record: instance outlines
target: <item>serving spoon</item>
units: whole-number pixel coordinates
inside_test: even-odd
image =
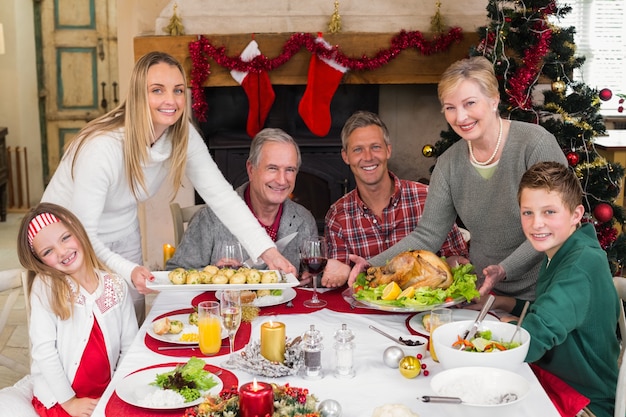
[[[377,332],[395,342],[399,344],[404,346],[408,346],[407,343],[406,343],[398,338],[396,338],[385,332],[371,325],[369,325],[369,328]]]
[[[417,397],[423,402],[432,403],[445,403],[460,404],[464,401],[459,397],[426,395],[421,397]],[[505,393],[500,396],[496,404],[504,404],[512,402],[517,400],[518,398],[517,394],[513,393]]]

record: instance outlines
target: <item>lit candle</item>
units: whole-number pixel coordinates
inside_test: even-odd
[[[262,324],[261,327],[260,345],[261,351],[261,355],[270,361],[282,363],[284,362],[285,345],[285,324],[280,322],[274,322],[270,321]]]
[[[164,260],[163,265],[164,269],[168,260],[174,255],[175,251],[175,247],[169,244],[164,244],[163,247],[163,258]]]
[[[273,405],[274,397],[271,385],[263,382],[257,382],[255,378],[252,382],[246,383],[240,387],[239,398],[239,417],[264,417],[268,415],[271,416],[275,410]]]

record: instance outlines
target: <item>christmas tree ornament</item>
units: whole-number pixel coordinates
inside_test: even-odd
[[[400,372],[404,377],[408,379],[412,379],[416,377],[420,374],[422,369],[420,360],[413,356],[406,356],[401,359],[398,366]]]
[[[181,20],[177,14],[178,5],[175,3],[173,7],[173,14],[169,21],[169,25],[162,29],[171,36],[177,36],[184,35],[184,27]]]
[[[610,221],[613,217],[613,209],[611,205],[607,203],[599,203],[593,210],[593,215],[599,222],[604,223]]]
[[[438,1],[435,3],[436,7],[436,11],[434,15],[431,19],[431,24],[430,28],[432,33],[439,34],[444,32],[444,25],[445,27],[444,21],[441,15],[440,8],[441,10],[441,3],[442,2]]]
[[[432,157],[433,155],[434,149],[432,145],[428,144],[422,148],[422,154],[426,157]]]
[[[611,90],[607,88],[604,88],[600,90],[599,94],[599,98],[604,101],[607,101],[611,99],[613,94]]]
[[[572,151],[568,153],[567,152],[566,158],[570,166],[575,166],[578,164],[579,160],[579,156],[576,152]]]
[[[268,73],[263,70],[256,70],[252,68],[248,71],[231,70],[231,75],[244,90],[247,96],[249,104],[248,115],[246,130],[248,134],[252,139],[263,127],[267,117],[275,99],[275,94]],[[258,43],[253,39],[246,47],[241,54],[241,60],[244,62],[251,62],[261,54]]]
[[[404,356],[404,351],[400,347],[396,346],[387,347],[383,353],[383,361],[388,367],[393,368],[398,368],[399,362]]]
[[[332,121],[330,109],[330,105],[335,92],[348,68],[335,60],[334,54],[332,59],[324,58],[314,54],[311,57],[308,72],[307,86],[298,107],[298,111],[304,122],[311,132],[317,136],[322,137],[327,135],[330,130]],[[329,51],[333,49],[326,41],[319,35],[315,41]]]
[[[566,83],[559,78],[556,79],[558,80],[553,81],[551,85],[551,89],[553,92],[561,94],[565,92],[566,88]]]
[[[334,2],[334,11],[331,17],[331,19],[328,25],[329,34],[330,33],[339,33],[341,30],[341,16],[339,12],[339,2],[340,1],[336,0]]]
[[[322,417],[340,417],[342,414],[342,408],[340,404],[336,401],[331,399],[326,399],[321,402],[318,406],[318,411]]]

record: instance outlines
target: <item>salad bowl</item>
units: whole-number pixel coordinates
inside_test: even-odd
[[[473,348],[459,349],[458,339],[471,327],[474,321],[466,320],[444,324],[433,331],[431,338],[438,360],[445,369],[473,366],[489,367],[514,371],[521,366],[525,359],[529,348],[531,337],[526,329],[520,328],[513,341],[516,346],[508,345],[516,330],[516,325],[498,321],[485,321],[479,326],[477,336],[491,335],[487,339],[494,343],[481,352]],[[486,342],[482,341],[483,347]],[[477,346],[482,347],[479,342]],[[504,346],[505,350],[501,350]]]

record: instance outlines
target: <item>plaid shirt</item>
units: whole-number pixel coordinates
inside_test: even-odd
[[[384,251],[412,232],[417,226],[423,212],[423,207],[427,196],[428,186],[420,183],[397,178],[393,173],[388,172],[394,183],[394,192],[387,207],[383,210],[382,218],[377,217],[365,204],[360,198],[356,189],[343,196],[332,205],[327,213],[325,220],[325,233],[328,244],[328,258],[338,260],[350,265],[349,254],[355,254],[364,258],[368,259]],[[467,247],[458,227],[454,225],[438,254],[442,256],[460,255],[467,257]]]

